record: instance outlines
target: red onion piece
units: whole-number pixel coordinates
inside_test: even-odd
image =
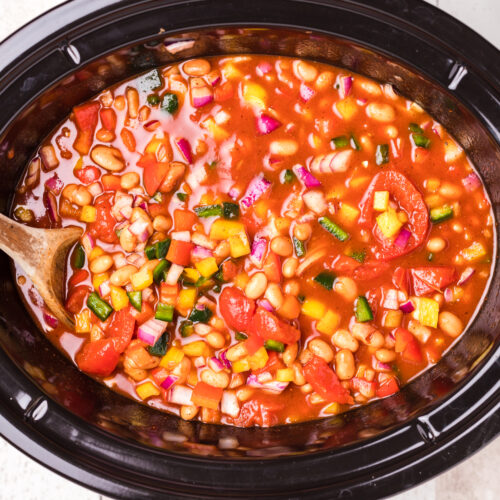
[[[303,82],[300,86],[300,88],[299,92],[300,96],[303,101],[307,102],[314,96],[316,92],[311,88],[305,84]]]
[[[146,343],[151,346],[153,346],[165,331],[167,326],[166,322],[158,320],[152,318],[140,325],[137,331],[137,338],[138,338]]]
[[[274,118],[266,114],[262,114],[256,118],[257,128],[260,134],[265,135],[270,133],[280,127],[282,123]]]
[[[411,300],[409,300],[405,302],[401,304],[400,304],[399,308],[403,313],[407,314],[412,312],[416,309],[415,308]]]
[[[250,259],[256,266],[260,267],[263,261],[267,247],[267,240],[268,239],[256,236],[253,241],[251,249]]]
[[[262,299],[258,301],[258,305],[263,308],[270,312],[274,312],[274,309],[270,302],[266,299]]]
[[[406,247],[411,236],[411,232],[408,229],[404,228],[400,231],[394,242],[394,245],[402,249],[406,248]]]
[[[312,188],[321,186],[321,182],[317,179],[307,170],[303,166],[299,165],[295,165],[292,169],[302,183],[308,188]]]
[[[158,128],[161,124],[159,120],[150,120],[143,125],[144,129],[148,131],[153,131]]]
[[[221,75],[219,71],[217,70],[213,70],[215,71],[211,71],[207,76],[207,79],[208,83],[212,86],[216,86],[221,80]]]
[[[149,230],[149,222],[142,219],[138,219],[128,227],[131,233],[138,237],[139,241],[144,242],[150,237]]]
[[[272,68],[271,64],[267,62],[262,62],[257,65],[256,72],[258,76],[262,76],[268,73]]]
[[[191,89],[191,93],[192,103],[193,107],[200,108],[212,102],[213,100],[213,94],[211,88],[207,87],[196,87]]]
[[[64,185],[64,184],[61,179],[56,175],[58,174],[54,174],[51,178],[47,179],[45,183],[45,187],[55,195],[59,195]]]
[[[239,189],[233,187],[229,190],[228,195],[229,197],[234,200],[237,200],[240,195],[240,193]]]
[[[87,187],[88,191],[90,192],[93,197],[95,197],[101,194],[103,191],[101,184],[98,182],[94,182]]]
[[[167,390],[171,388],[177,381],[179,378],[178,376],[172,375],[168,375],[166,378],[160,385],[163,389]]]
[[[342,100],[343,99],[348,96],[350,92],[352,87],[353,79],[351,76],[342,76],[338,78],[339,90],[339,96]]]
[[[271,182],[266,179],[263,175],[259,175],[253,179],[250,183],[244,196],[241,201],[242,205],[247,208],[251,206],[259,199],[269,190],[271,186]]]
[[[224,368],[224,367],[221,361],[215,357],[211,357],[208,362],[208,365],[213,371],[218,372],[222,371]]]
[[[229,391],[224,391],[221,400],[221,412],[235,418],[239,415],[240,409],[238,400],[235,392]]]
[[[195,246],[191,252],[191,257],[195,260],[202,260],[213,256],[213,252],[209,249],[205,248],[201,246]]]
[[[259,382],[257,376],[251,373],[248,377],[246,382],[248,386],[262,389],[267,390],[274,393],[281,393],[287,387],[289,383],[288,382],[270,381],[272,382],[263,383]]]
[[[453,300],[453,293],[452,289],[448,288],[446,288],[443,293],[444,299],[447,302],[452,302]]]
[[[99,293],[101,297],[104,297],[109,295],[111,290],[110,288],[110,284],[109,280],[107,280],[99,285]]]
[[[175,143],[184,158],[188,163],[192,163],[192,156],[190,143],[184,138],[177,138],[176,140],[175,138]]]
[[[475,272],[475,269],[471,267],[467,267],[462,273],[460,277],[457,282],[458,287],[459,286],[465,284],[472,276]]]
[[[226,355],[227,351],[228,350],[222,350],[218,355],[221,361],[225,368],[230,369],[231,369],[232,365],[230,361],[228,360]]]
[[[184,267],[176,264],[172,264],[167,274],[166,281],[167,285],[175,285],[178,281],[184,269]]]
[[[384,296],[383,307],[387,309],[394,310],[399,310],[398,291],[394,289],[390,289],[386,291],[385,290]]]
[[[169,402],[181,405],[192,405],[191,399],[192,393],[192,389],[186,386],[174,384],[169,392],[168,398]]]
[[[43,196],[43,202],[46,209],[49,217],[52,222],[56,223],[60,222],[60,218],[57,209],[57,202],[54,194],[48,191],[44,191]]]
[[[389,364],[381,362],[374,356],[372,356],[372,368],[377,371],[387,372],[391,371],[391,368]]]
[[[43,319],[46,324],[50,327],[52,328],[56,328],[58,325],[58,320],[48,312],[47,311],[43,311]]]
[[[481,182],[478,176],[474,173],[469,173],[463,180],[462,178],[462,182],[466,190],[466,191],[471,192],[475,190],[481,186]]]

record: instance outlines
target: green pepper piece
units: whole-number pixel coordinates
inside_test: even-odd
[[[279,341],[271,339],[269,339],[264,342],[264,347],[268,350],[274,351],[277,352],[284,352],[285,348],[285,344]]]
[[[148,350],[151,355],[156,356],[163,356],[166,354],[168,341],[169,341],[169,336],[168,332],[164,332],[156,342],[154,345],[149,347]]]
[[[354,136],[354,135],[351,134],[350,138],[350,142],[351,148],[357,151],[361,151],[362,148]]]
[[[412,139],[415,145],[415,146],[424,148],[428,149],[430,147],[431,141],[425,136],[421,134],[412,134]]]
[[[334,274],[326,271],[319,273],[313,280],[328,290],[332,290],[336,277]]]
[[[227,219],[235,219],[239,217],[240,213],[240,208],[238,204],[229,202],[223,202],[223,217]]]
[[[289,169],[287,169],[283,171],[282,178],[282,184],[290,184],[294,181],[296,176],[295,175],[293,171]]]
[[[184,202],[186,201],[188,196],[187,194],[182,192],[179,192],[175,194],[177,195],[177,196],[180,201]]]
[[[375,158],[377,166],[378,165],[380,165],[385,164],[389,162],[389,148],[388,144],[382,144],[377,146]]]
[[[160,97],[158,95],[154,94],[151,94],[147,96],[147,101],[150,106],[157,106],[161,101]]]
[[[156,284],[160,284],[165,278],[164,271],[166,271],[170,266],[170,262],[166,260],[161,260],[156,266],[153,270],[153,279]]]
[[[361,263],[363,263],[366,257],[366,253],[365,250],[361,250],[363,251],[353,251],[348,254],[348,256],[352,258]]]
[[[365,322],[373,320],[373,314],[367,300],[364,296],[359,296],[355,302],[355,311],[354,309],[356,320],[359,322]]]
[[[162,100],[161,109],[168,112],[170,114],[174,114],[177,110],[179,105],[178,102],[177,94],[167,93],[163,95]]]
[[[192,310],[188,319],[193,322],[197,322],[206,323],[209,321],[212,316],[212,311],[209,309],[205,307],[203,309],[199,309],[195,306]]]
[[[339,149],[348,146],[350,141],[348,137],[346,136],[337,136],[339,137],[332,138],[331,141],[334,145],[334,149]]]
[[[132,292],[127,292],[127,296],[128,296],[130,302],[135,309],[140,312],[142,309],[142,291],[130,291]]]
[[[85,252],[83,248],[80,244],[77,244],[73,253],[73,257],[72,262],[74,267],[78,269],[82,269],[84,265],[85,261]]]
[[[326,230],[339,240],[343,242],[349,238],[349,234],[336,224],[327,217],[323,216],[318,219],[319,224]]]
[[[235,339],[241,341],[243,341],[247,339],[248,337],[249,336],[242,332],[235,332]]]
[[[155,245],[148,245],[144,250],[145,254],[148,259],[148,260],[152,260],[156,259],[156,250]]]
[[[306,254],[306,250],[305,247],[304,242],[293,236],[293,246],[295,250],[296,256],[300,258]]]
[[[192,322],[193,321],[185,320],[181,322],[180,327],[180,333],[183,338],[187,337],[193,334],[194,332],[194,327]]]
[[[157,305],[155,315],[155,319],[156,319],[167,322],[171,322],[173,319],[174,310],[174,306],[169,304],[164,304],[160,302]]]
[[[166,255],[170,246],[171,241],[168,237],[167,239],[159,241],[155,244],[155,252],[156,258],[161,259],[165,258]]]
[[[216,216],[222,216],[223,214],[223,210],[222,206],[218,204],[213,204],[215,205],[206,205],[195,207],[194,210],[198,217],[203,217],[201,218]]]
[[[443,206],[431,209],[430,212],[430,218],[433,223],[438,223],[443,222],[453,217],[454,213],[453,208],[447,205],[443,205]]]
[[[105,321],[110,315],[113,311],[113,308],[106,302],[100,298],[96,292],[92,292],[88,297],[87,301],[87,305],[92,312],[102,321]]]
[[[410,132],[418,134],[423,134],[424,131],[423,130],[418,124],[412,122],[412,123],[409,124],[409,128],[408,126]]]

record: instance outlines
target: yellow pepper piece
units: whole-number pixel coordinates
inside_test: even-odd
[[[387,210],[388,209],[389,197],[389,192],[387,191],[377,191],[374,193],[374,197],[373,206],[374,210],[383,212]]]
[[[346,203],[342,202],[338,213],[339,215],[339,221],[344,224],[349,225],[353,224],[358,219],[360,212],[358,209]]]
[[[316,329],[321,333],[328,335],[332,335],[337,329],[340,323],[340,315],[332,310],[328,310],[326,313],[319,321],[316,325]]]
[[[234,373],[239,373],[243,372],[248,371],[250,370],[250,366],[248,358],[243,358],[243,359],[235,361],[232,364],[232,369]]]
[[[460,254],[464,259],[468,261],[472,261],[477,260],[485,256],[487,252],[484,246],[479,242],[474,242],[468,248],[461,250]]]
[[[238,288],[243,289],[245,288],[250,278],[247,273],[243,272],[237,275],[233,280],[234,285]]]
[[[153,274],[152,270],[146,268],[132,275],[130,279],[133,287],[136,291],[142,290],[150,286],[153,282]]]
[[[217,272],[218,268],[217,263],[215,257],[208,257],[196,263],[195,265],[197,269],[202,276],[207,278],[211,276]]]
[[[190,371],[187,378],[187,383],[192,386],[194,386],[196,385],[198,381],[198,377],[196,369],[194,369]]]
[[[157,387],[153,385],[153,383],[148,381],[136,387],[136,392],[139,397],[143,400],[153,396],[158,396],[160,395],[160,391]]]
[[[95,246],[91,251],[88,257],[89,261],[91,261],[105,253],[103,249],[101,247],[97,246]]]
[[[196,357],[200,356],[207,355],[207,345],[204,341],[198,340],[200,341],[195,341],[190,343],[183,346],[183,350],[185,354],[189,356]]]
[[[269,358],[267,351],[264,347],[261,347],[256,353],[251,356],[248,356],[249,367],[253,370],[257,370],[265,366]]]
[[[294,370],[291,368],[286,368],[282,369],[278,369],[276,373],[276,377],[277,381],[284,382],[292,382],[294,379]]]
[[[228,239],[230,247],[230,251],[231,257],[236,258],[246,255],[250,253],[250,247],[248,239],[245,232],[243,232],[234,236],[230,236]]]
[[[91,330],[90,316],[90,312],[88,309],[84,309],[84,310],[77,314],[75,314],[75,333],[89,333]]]
[[[395,328],[400,326],[403,318],[403,314],[402,311],[396,310],[390,310],[385,312],[385,314],[383,318],[383,325],[388,328]]]
[[[339,403],[335,402],[333,403],[332,403],[322,410],[326,413],[333,414],[335,415],[341,412],[341,407]]]
[[[201,276],[199,272],[195,269],[191,268],[185,268],[183,272],[186,279],[187,278],[191,283],[196,283]]]
[[[84,222],[90,223],[96,221],[97,215],[96,217],[97,211],[95,207],[90,205],[87,205],[83,207],[80,215],[80,220]]]
[[[197,292],[196,288],[187,288],[181,290],[178,297],[177,302],[176,308],[185,311],[193,308],[197,297]]]
[[[416,298],[412,299],[415,304],[415,310],[412,314],[414,319],[420,322],[422,325],[437,328],[438,324],[439,308],[439,303],[433,299],[421,297]]]
[[[174,346],[172,346],[162,358],[160,362],[160,366],[167,368],[174,368],[177,364],[181,362],[184,356],[184,351]]]
[[[397,234],[403,225],[399,219],[395,210],[389,209],[376,217],[377,224],[383,234],[385,238],[391,238]]]
[[[111,303],[114,310],[118,311],[128,306],[129,302],[129,299],[126,292],[123,288],[116,286],[111,285],[110,288]]]
[[[226,79],[239,79],[243,77],[243,75],[241,71],[235,67],[235,65],[231,63],[227,63],[222,67],[221,71],[223,75]]]
[[[265,89],[260,85],[252,82],[247,81],[243,83],[242,96],[245,101],[250,104],[262,108],[266,108],[267,93]]]
[[[317,320],[321,320],[325,314],[326,310],[325,305],[321,302],[317,300],[313,299],[306,299],[302,305],[301,312],[304,314]]]
[[[216,219],[213,223],[210,229],[210,238],[216,240],[223,240],[227,239],[231,236],[234,236],[245,232],[245,228],[243,224],[239,222],[220,219]]]
[[[356,113],[358,109],[357,105],[355,101],[352,97],[348,97],[344,99],[339,101],[335,105],[336,109],[345,120],[351,119]]]
[[[202,122],[201,126],[207,130],[214,140],[219,141],[225,140],[229,137],[229,133],[225,129],[218,125],[211,116]]]
[[[93,276],[92,283],[95,290],[99,291],[99,288],[101,284],[109,280],[110,275],[106,272],[104,273],[96,274]]]

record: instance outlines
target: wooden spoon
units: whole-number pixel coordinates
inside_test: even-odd
[[[77,227],[67,227],[59,229],[40,229],[18,223],[0,213],[0,248],[22,267],[26,274],[32,281],[47,306],[60,322],[73,329],[73,321],[62,304],[64,297],[65,269],[66,258],[69,248],[78,240],[82,233],[82,229]]]

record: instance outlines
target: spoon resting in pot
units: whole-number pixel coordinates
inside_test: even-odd
[[[0,248],[24,269],[26,274],[32,281],[47,306],[60,322],[71,328],[73,327],[73,320],[63,306],[65,275],[65,266],[68,249],[78,240],[82,233],[82,229],[77,227],[67,227],[59,229],[41,229],[20,224],[5,216],[0,213]]]

